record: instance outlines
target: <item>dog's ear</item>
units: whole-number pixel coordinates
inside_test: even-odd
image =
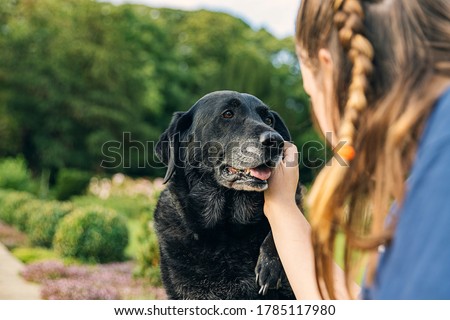
[[[278,113],[274,111],[270,111],[274,118],[274,129],[282,136],[285,141],[291,141],[291,136],[289,131],[283,120],[281,118]]]
[[[190,128],[192,121],[191,115],[187,112],[175,112],[169,126],[160,137],[155,148],[155,152],[158,158],[168,167],[164,179],[163,183],[167,183],[170,179],[175,171],[175,166],[180,162],[179,155],[180,143],[182,138]]]

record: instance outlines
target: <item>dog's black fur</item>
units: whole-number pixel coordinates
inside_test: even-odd
[[[229,91],[220,91],[206,95],[186,112],[176,112],[169,127],[161,136],[156,148],[156,154],[168,167],[165,181],[169,183],[159,198],[154,219],[160,247],[162,280],[169,298],[174,299],[295,299],[285,275],[273,241],[268,222],[263,213],[263,192],[267,187],[267,181],[268,167],[273,167],[281,160],[283,140],[290,141],[290,134],[280,117],[255,96]],[[250,172],[248,168],[258,168]]]

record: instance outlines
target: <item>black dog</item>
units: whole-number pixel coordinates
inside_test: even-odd
[[[188,112],[176,112],[169,127],[161,136],[156,148],[157,157],[168,167],[165,179],[168,185],[161,195],[155,213],[155,224],[160,246],[162,280],[170,299],[295,299],[287,280],[275,247],[268,222],[263,213],[263,192],[267,187],[271,171],[281,159],[284,140],[290,141],[290,134],[280,117],[255,96],[228,91],[219,91],[202,97]]]

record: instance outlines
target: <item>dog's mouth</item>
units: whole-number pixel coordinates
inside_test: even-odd
[[[223,179],[222,184],[223,184],[230,188],[238,190],[257,191],[264,191],[269,186],[267,181],[270,177],[272,173],[272,167],[268,164],[262,164],[256,167],[243,168],[239,168],[233,167],[229,165],[225,165],[222,170],[222,177]]]
[[[260,165],[259,167],[253,168],[239,169],[229,166],[228,166],[224,169],[231,175],[237,175],[248,178],[253,178],[257,180],[263,181],[267,181],[270,177],[272,172],[270,168],[265,165]]]

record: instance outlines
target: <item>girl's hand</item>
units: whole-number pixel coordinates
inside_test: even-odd
[[[269,185],[267,190],[264,193],[265,200],[264,209],[265,214],[269,216],[275,207],[296,205],[295,202],[295,196],[299,180],[298,159],[298,154],[297,147],[291,143],[284,141],[284,154],[283,159],[279,165],[274,169],[271,176],[268,181]]]

